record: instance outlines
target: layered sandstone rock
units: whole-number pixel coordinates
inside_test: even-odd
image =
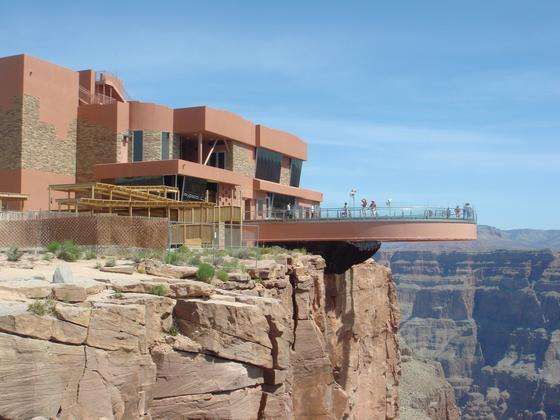
[[[409,420],[456,420],[460,418],[459,410],[456,405],[453,388],[445,379],[443,370],[440,363],[420,358],[401,339],[401,365],[402,373],[399,391],[400,398],[401,418]]]
[[[440,362],[447,378],[455,391],[465,419],[494,418],[541,418],[543,412],[549,416],[560,416],[560,356],[558,341],[560,334],[560,254],[552,251],[509,251],[486,252],[392,252],[385,256],[394,274],[398,288],[403,317],[401,333],[413,350],[422,357]]]
[[[260,262],[249,271],[250,277],[232,274],[230,281],[213,285],[178,278],[191,275],[187,271],[159,265],[153,275],[124,272],[106,272],[97,280],[76,278],[75,284],[58,285],[35,279],[27,285],[0,280],[0,418],[27,418],[41,416],[64,419],[131,418],[160,419],[214,418],[227,419],[278,419],[321,418],[389,419],[398,417],[399,350],[396,335],[400,321],[394,286],[387,269],[369,261],[353,267],[344,274],[324,274],[325,262],[320,256],[297,255],[276,256],[274,260]],[[44,304],[45,314],[31,313],[27,306],[35,301]]]

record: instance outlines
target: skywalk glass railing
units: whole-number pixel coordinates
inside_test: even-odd
[[[477,217],[474,207],[470,206],[459,207],[442,207],[420,206],[394,207],[379,207],[375,208],[365,207],[321,208],[323,207],[296,207],[292,209],[280,210],[264,210],[250,215],[249,220],[276,222],[282,221],[287,222],[308,222],[334,220],[378,220],[425,221],[437,221],[471,223],[476,223]]]

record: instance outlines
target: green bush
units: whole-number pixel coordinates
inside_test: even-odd
[[[184,254],[191,254],[191,250],[189,250],[189,248],[183,245],[182,245],[175,251]]]
[[[31,304],[28,305],[28,311],[33,313],[39,316],[43,316],[47,314],[54,314],[54,308],[55,304],[54,299],[48,298],[41,300],[36,300]]]
[[[229,280],[229,276],[227,272],[223,270],[219,270],[217,273],[217,278],[222,281],[225,282]]]
[[[179,329],[176,323],[174,321],[169,329],[169,334],[172,336],[177,336],[179,333]]]
[[[167,294],[168,290],[166,286],[160,284],[160,285],[153,285],[150,291],[151,294],[159,296],[164,296]]]
[[[166,264],[177,265],[179,258],[179,256],[177,252],[175,251],[168,251],[165,256],[164,259],[164,261]]]
[[[101,269],[103,265],[102,264],[101,262],[97,261],[95,267],[95,268],[99,270],[100,269]]]
[[[188,260],[188,264],[194,266],[198,266],[202,263],[201,258],[199,255],[194,255]]]
[[[73,262],[78,260],[82,257],[82,252],[79,246],[75,245],[73,241],[69,240],[63,241],[58,250],[57,255],[58,258],[68,262]]]
[[[12,262],[16,262],[17,261],[22,257],[24,253],[20,251],[17,247],[11,247],[7,252],[7,260]]]
[[[241,272],[243,273],[247,271],[247,269],[244,264],[242,264],[239,260],[234,258],[235,259],[227,260],[229,261],[224,261],[221,267],[224,271],[229,272]]]
[[[57,241],[53,241],[48,244],[46,248],[47,250],[48,251],[52,253],[57,254],[59,250],[61,247],[61,243]]]
[[[123,297],[124,296],[122,292],[121,291],[115,290],[113,294],[112,295],[113,298],[119,299]]]
[[[116,266],[116,262],[115,258],[111,258],[107,260],[104,265],[106,267],[114,267]]]
[[[51,262],[53,258],[51,254],[45,254],[42,256],[42,260]]]
[[[97,258],[97,255],[95,251],[90,249],[86,251],[85,250],[84,257],[87,260],[91,260]]]
[[[201,281],[208,282],[213,278],[215,271],[214,267],[212,265],[205,263],[201,263],[198,267],[198,269],[196,275],[197,279]]]
[[[250,259],[255,257],[256,253],[248,248],[241,248],[237,249],[232,249],[230,253],[231,256],[235,258],[242,259]]]

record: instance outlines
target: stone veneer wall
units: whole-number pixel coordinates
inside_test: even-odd
[[[108,128],[100,126],[84,120],[79,120],[78,125],[77,148],[76,175],[77,182],[91,181],[93,178],[93,167],[95,164],[108,163],[115,163],[120,161],[120,146],[124,137],[129,132],[116,133]]]
[[[145,161],[162,160],[161,146],[162,136],[162,131],[142,130],[143,132],[143,155],[142,160]],[[178,159],[180,155],[180,148],[179,137],[170,131],[169,142],[169,155],[170,159]],[[131,147],[129,147],[129,162],[133,162],[133,132],[138,130],[131,130]]]
[[[170,138],[170,143],[172,140],[172,144],[170,144],[171,149],[170,154],[170,158],[175,159],[181,159],[181,140],[179,135],[175,133],[171,133]]]
[[[10,109],[5,111],[0,107],[0,169],[16,169],[21,167],[21,162],[22,118],[22,98],[13,97],[14,106]]]
[[[74,176],[76,172],[76,149],[77,127],[77,119],[73,120],[68,128],[66,138],[62,139],[57,137],[55,128],[53,124],[40,121],[39,116],[40,100],[34,96],[24,95],[22,103],[23,123],[22,129],[23,133],[22,150],[22,168],[43,171],[65,175]]]
[[[280,184],[286,185],[290,185],[291,170],[290,165],[290,159],[287,157],[283,157],[282,162],[280,177]]]
[[[255,176],[256,168],[256,164],[254,160],[251,156],[252,150],[250,146],[245,146],[232,140],[230,151],[227,155],[226,167],[231,169],[233,171],[252,178]]]
[[[40,101],[35,97],[26,95],[14,98],[14,105],[12,109],[4,112],[0,112],[0,156],[0,169],[30,169],[73,176],[76,169],[76,140],[77,124],[74,120],[68,128],[66,138],[62,139],[57,137],[54,125],[40,121],[39,116]]]

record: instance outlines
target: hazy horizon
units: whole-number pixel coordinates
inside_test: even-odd
[[[363,197],[381,203],[392,197],[394,206],[406,204],[454,206],[469,201],[477,207],[480,223],[504,229],[560,229],[560,221],[553,211],[559,208],[560,144],[556,138],[560,128],[560,69],[558,19],[560,4],[551,0],[534,3],[501,1],[460,3],[415,1],[406,4],[362,2],[343,4],[327,2],[238,3],[218,2],[98,2],[94,4],[22,2],[3,7],[0,23],[0,56],[27,53],[76,70],[87,68],[112,71],[120,76],[134,99],[177,107],[204,105],[227,109],[253,121],[297,134],[309,144],[309,160],[304,166],[301,186],[325,192],[324,206],[342,206],[351,188],[358,189],[357,200]]]

